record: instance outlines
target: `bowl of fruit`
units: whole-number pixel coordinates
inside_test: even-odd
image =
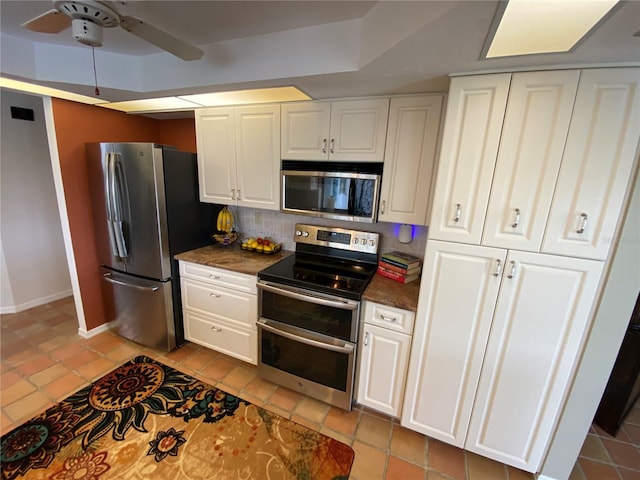
[[[244,240],[241,245],[241,249],[267,254],[272,254],[280,251],[282,245],[273,241],[272,239],[259,237],[255,238],[251,237]]]

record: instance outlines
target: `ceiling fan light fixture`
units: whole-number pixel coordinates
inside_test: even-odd
[[[74,18],[72,21],[72,34],[74,39],[80,43],[88,46],[97,47],[101,47],[103,44],[102,28],[98,25],[86,19]]]

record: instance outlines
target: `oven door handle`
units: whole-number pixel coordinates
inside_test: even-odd
[[[327,343],[302,336],[271,326],[264,319],[258,319],[257,325],[267,331],[272,333],[294,341],[327,350],[329,350],[350,355],[354,353],[354,347],[348,344],[344,346],[340,346],[328,344]]]
[[[333,307],[345,310],[356,310],[358,307],[358,302],[341,299],[335,300],[331,300],[314,295],[305,290],[304,292],[291,289],[272,286],[272,285],[266,282],[260,282],[256,285],[261,289],[295,299],[301,300],[307,302],[321,305]]]

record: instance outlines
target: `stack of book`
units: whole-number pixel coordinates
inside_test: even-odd
[[[382,254],[379,259],[377,273],[383,276],[402,283],[408,283],[414,281],[420,276],[422,263],[420,258],[403,252],[394,251]]]

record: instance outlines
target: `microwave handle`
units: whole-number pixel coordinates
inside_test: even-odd
[[[257,286],[260,289],[291,298],[311,303],[332,307],[345,310],[356,310],[358,306],[357,302],[353,302],[346,300],[339,299],[337,300],[331,300],[320,297],[307,292],[301,293],[292,289],[288,289],[272,286],[271,284],[264,282],[259,282]]]

